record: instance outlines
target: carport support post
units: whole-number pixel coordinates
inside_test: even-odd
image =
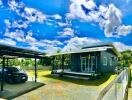
[[[64,71],[64,55],[62,55],[62,68]]]
[[[9,64],[8,65],[9,59],[8,57],[7,60],[7,68]]]
[[[2,77],[1,84],[1,91],[5,90],[4,89],[4,73],[5,61],[5,57],[3,57],[3,62],[2,60],[3,65],[2,68],[2,72],[1,79]]]
[[[34,65],[35,69],[35,82],[37,82],[37,69],[36,58],[35,59],[35,67]]]

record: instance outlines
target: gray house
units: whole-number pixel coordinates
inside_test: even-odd
[[[118,51],[116,49],[112,43],[104,43],[100,42],[102,43],[93,44],[86,46],[84,46],[81,50],[73,52],[61,53],[57,53],[59,54],[52,55],[53,57],[57,56],[61,56],[61,67],[58,68],[61,69],[62,69],[64,73],[79,74],[85,74],[100,73],[114,72],[118,62],[118,56],[120,55]],[[69,54],[70,56],[70,61],[71,63],[67,66],[69,67],[65,67],[64,61],[65,61],[64,55],[66,55]],[[57,69],[56,66],[53,66],[53,72],[56,73],[57,73]]]

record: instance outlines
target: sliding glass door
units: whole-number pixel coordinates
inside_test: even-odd
[[[86,71],[86,57],[82,57],[81,60],[81,71],[84,72]]]
[[[97,56],[91,55],[87,56],[89,57],[81,57],[81,71],[84,72],[95,72],[97,68]]]

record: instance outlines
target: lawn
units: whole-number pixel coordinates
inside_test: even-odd
[[[52,79],[57,80],[68,82],[77,84],[82,85],[92,86],[96,86],[100,88],[103,87],[107,86],[112,80],[114,80],[117,75],[115,74],[113,74],[109,73],[105,75],[100,77],[99,79],[91,80],[87,81],[89,80],[80,79],[76,79],[67,77],[59,77],[53,76],[49,73],[51,73],[51,71],[47,71],[39,70],[37,71],[39,80],[41,80],[42,81],[45,77],[46,81],[51,81]],[[34,71],[30,70],[29,72],[28,70],[28,75],[30,76],[34,76]]]
[[[94,80],[92,80],[76,79],[65,77],[60,77],[52,76],[50,75],[50,71],[46,71],[38,70],[38,80],[46,84],[42,87],[38,89],[28,93],[19,97],[14,99],[15,100],[31,100],[35,99],[40,100],[95,100],[97,97],[100,91],[113,80],[116,76],[115,74],[109,74],[105,75],[98,79]],[[28,71],[28,75],[33,76],[34,76],[34,71],[30,71],[32,70]]]

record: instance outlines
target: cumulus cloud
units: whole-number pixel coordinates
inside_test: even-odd
[[[60,22],[56,23],[61,27],[63,27],[67,26],[67,23]]]
[[[22,17],[26,18],[29,22],[37,22],[35,21],[42,23],[46,20],[46,16],[41,12],[33,8],[26,7],[25,6],[24,11],[23,13],[19,13]]]
[[[23,4],[23,3],[15,1],[16,0],[8,0],[8,4],[10,9],[14,11],[19,15],[27,20],[27,21],[32,22],[38,22],[43,23],[46,19],[46,15],[42,12],[34,8],[28,7]]]
[[[126,25],[121,25],[117,28],[117,32],[119,35],[126,36],[127,34],[132,32],[132,26],[130,25],[124,26]]]
[[[61,49],[60,47],[49,46],[45,49],[47,50],[44,50],[45,53],[49,55],[56,54],[58,50],[62,50]]]
[[[5,39],[0,39],[0,43],[3,44],[14,45],[15,46],[16,45],[16,41],[13,40],[9,38],[3,38]]]
[[[80,37],[76,37],[72,38],[69,40],[64,42],[66,43],[66,44],[62,50],[63,51],[78,51],[79,50],[84,46],[88,45],[92,43],[96,43],[101,42],[100,40],[92,38],[85,37],[79,38]]]
[[[73,38],[69,39],[71,40],[65,41],[66,45],[62,48],[62,52],[77,51],[78,51],[83,47],[89,45],[91,45],[93,43],[105,42],[98,39],[85,37],[82,37],[78,38],[80,37],[75,37]],[[125,43],[119,42],[113,42],[114,46],[116,47],[119,52],[127,50],[132,50],[132,46],[124,44]]]
[[[24,32],[22,30],[18,30],[18,29],[13,32],[9,32],[9,30],[7,29],[4,35],[5,36],[6,36],[10,38],[14,39],[18,41],[24,42],[25,41],[24,38]]]
[[[74,36],[74,32],[75,33],[73,29],[71,28],[64,28],[62,32],[60,32],[58,33],[62,36]]]
[[[17,28],[22,29],[22,28],[26,29],[28,26],[28,24],[25,20],[24,22],[21,20],[16,20],[12,22],[8,20],[10,19],[5,19],[4,21],[6,25],[7,28]]]
[[[53,15],[49,16],[55,18],[53,19],[61,20],[62,18],[63,17],[58,14]]]
[[[37,46],[45,48],[52,47],[57,47],[58,45],[58,47],[64,44],[57,40],[49,40],[45,39],[43,40],[37,41],[33,43],[32,44]]]
[[[114,42],[115,47],[119,50],[117,51],[119,51],[132,50],[132,46],[127,45],[121,42]]]
[[[131,25],[123,25],[121,19],[122,21],[122,14],[121,10],[114,5],[112,4],[107,5],[109,6],[103,5],[96,6],[95,2],[92,0],[71,0],[71,2],[69,10],[70,12],[66,14],[67,19],[71,20],[74,19],[78,18],[85,21],[96,23],[98,23],[103,30],[104,28],[104,33],[106,37],[115,37],[124,36],[124,34],[126,35],[130,33],[131,31]],[[123,30],[124,30],[125,27],[125,33],[123,32],[119,32]],[[121,27],[122,26],[124,27]]]

